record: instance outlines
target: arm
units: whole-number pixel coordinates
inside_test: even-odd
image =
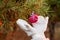
[[[21,29],[26,32],[28,36],[32,35],[35,31],[35,28],[34,28],[24,20],[20,19],[19,18],[16,22]]]
[[[19,18],[16,22],[20,28],[24,30],[28,30],[29,29],[25,26],[26,24],[25,25],[26,22],[24,20],[20,19]]]

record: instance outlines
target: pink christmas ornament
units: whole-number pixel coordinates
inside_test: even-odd
[[[31,16],[30,14],[30,18],[29,16],[28,20],[30,23],[34,23],[37,22],[38,18],[38,15],[34,14],[34,13],[33,11]]]

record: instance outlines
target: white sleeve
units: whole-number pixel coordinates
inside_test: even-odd
[[[31,36],[35,30],[28,22],[22,19],[18,19],[16,22],[21,29],[26,32],[28,36]]]
[[[26,26],[25,25],[26,22],[24,20],[20,19],[19,18],[16,22],[20,28],[24,30],[28,30]]]

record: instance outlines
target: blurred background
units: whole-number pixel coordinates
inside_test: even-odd
[[[30,40],[31,38],[32,37],[28,37],[24,31],[20,29],[16,23],[16,20],[20,18],[24,19],[24,20],[28,21],[28,19],[29,15],[33,12],[31,11],[35,11],[36,14],[44,16],[44,17],[47,16],[49,17],[49,20],[48,27],[45,33],[46,37],[49,37],[50,39],[51,40],[59,40],[60,38],[60,0],[0,0],[0,40]],[[40,30],[41,30],[41,29],[40,28]]]

